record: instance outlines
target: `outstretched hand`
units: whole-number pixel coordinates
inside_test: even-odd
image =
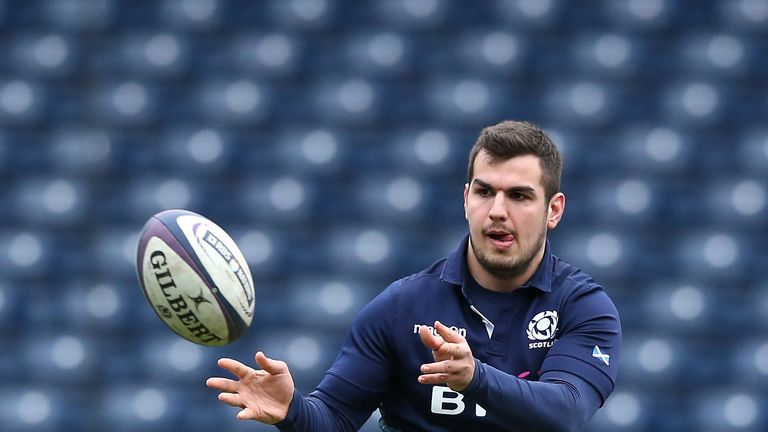
[[[273,424],[285,419],[293,396],[294,384],[286,362],[270,359],[261,352],[256,352],[255,359],[261,370],[254,369],[236,360],[225,358],[218,359],[218,365],[236,376],[238,380],[214,377],[207,380],[206,385],[210,387],[222,391],[217,398],[227,404],[241,409],[237,415],[238,420],[257,420],[264,423]]]
[[[420,369],[422,375],[418,376],[418,381],[423,384],[447,384],[453,391],[462,391],[470,384],[474,376],[475,368],[475,360],[466,339],[437,320],[434,327],[439,335],[435,336],[426,326],[420,326],[419,333],[422,342],[432,351],[435,362],[422,365]]]

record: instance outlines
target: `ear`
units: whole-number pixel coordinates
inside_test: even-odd
[[[565,195],[561,192],[559,192],[553,196],[548,205],[547,227],[550,229],[556,228],[560,221],[564,212],[565,208]]]
[[[469,183],[465,183],[464,187],[464,191],[463,195],[464,199],[464,213],[465,219],[469,220],[468,219],[467,208],[467,200],[469,192]]]

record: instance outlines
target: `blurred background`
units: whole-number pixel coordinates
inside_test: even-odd
[[[555,254],[594,275],[614,300],[623,319],[624,347],[617,389],[588,429],[594,431],[763,431],[768,429],[768,203],[768,0],[623,0],[570,2],[563,0],[266,0],[4,0],[0,6],[0,431],[266,431],[274,428],[235,421],[236,410],[220,404],[203,380],[219,373],[214,361],[224,354],[250,363],[257,348],[289,362],[299,389],[311,392],[332,362],[352,319],[362,306],[395,279],[419,270],[449,252],[464,234],[462,195],[468,151],[481,128],[505,119],[526,119],[542,125],[562,148],[566,159],[563,188],[568,197],[565,220],[550,236]],[[249,261],[257,289],[256,319],[246,336],[222,349],[197,346],[176,336],[155,316],[139,288],[134,267],[137,234],[149,216],[166,208],[186,208],[208,216],[232,234]],[[376,431],[376,413],[363,430]]]

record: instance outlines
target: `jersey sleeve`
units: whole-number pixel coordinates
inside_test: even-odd
[[[604,291],[597,286],[577,293],[568,302],[562,313],[558,338],[556,342],[549,350],[542,364],[542,374],[549,372],[565,372],[579,377],[593,386],[598,391],[603,404],[614,389],[618,368],[621,345],[621,329],[619,315],[614,305]]]
[[[594,387],[577,376],[561,372],[552,372],[542,375],[541,381],[529,381],[521,379],[476,360],[475,375],[470,385],[461,392],[498,416],[509,426],[509,430],[542,431],[565,431],[582,430],[600,406],[600,397]]]
[[[395,287],[400,282],[395,282],[361,310],[354,322],[335,361],[317,388],[309,396],[303,397],[297,392],[291,405],[286,420],[279,425],[280,429],[285,431],[326,430],[350,431],[357,430],[377,407],[392,385],[392,347],[386,334],[392,327],[395,318],[397,297]]]
[[[618,313],[607,295],[598,286],[585,288],[567,300],[562,312],[557,341],[549,350],[542,363],[540,381],[527,381],[478,361],[472,382],[462,393],[476,401],[484,407],[497,413],[515,427],[522,427],[526,430],[580,430],[587,423],[613,390],[621,345],[621,331]]]

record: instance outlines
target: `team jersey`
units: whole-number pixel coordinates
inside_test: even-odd
[[[394,282],[366,306],[356,318],[337,358],[316,390],[306,397],[296,392],[286,419],[277,426],[282,430],[357,430],[375,408],[380,408],[382,429],[400,431],[521,431],[538,430],[534,425],[567,413],[564,408],[581,394],[592,405],[574,414],[586,416],[576,424],[583,424],[608,397],[614,388],[621,345],[621,330],[618,312],[604,290],[587,274],[552,255],[548,241],[543,258],[535,273],[526,284],[498,298],[479,295],[466,266],[468,239],[466,235],[453,253],[422,271]],[[432,351],[421,342],[418,332],[420,325],[431,326],[437,319],[467,339],[476,361],[475,375],[469,386],[459,394],[446,386],[420,384],[417,380],[422,364],[433,362]]]

